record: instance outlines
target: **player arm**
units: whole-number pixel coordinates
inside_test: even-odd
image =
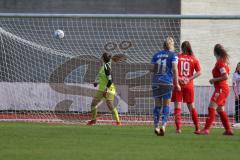
[[[180,84],[179,86],[178,71],[178,57],[175,53],[172,58],[172,66],[173,78],[173,82],[176,88],[176,89],[180,91],[181,89]]]
[[[178,70],[177,63],[176,62],[172,62],[173,68],[172,72],[173,70],[173,81],[175,85],[179,85],[178,78]]]
[[[112,81],[111,69],[109,65],[110,64],[105,64],[104,69],[106,75],[108,80],[108,82],[106,86],[106,90],[111,86],[113,82]]]
[[[232,82],[233,90],[236,98],[238,96],[237,91],[236,83],[236,79],[233,73],[233,78]]]
[[[228,79],[228,73],[227,73],[225,68],[224,67],[220,68],[220,70],[221,76],[216,78],[212,78],[210,81],[211,85],[212,84],[216,82],[223,81]]]
[[[178,57],[175,53],[172,58],[172,65],[173,79],[173,83],[177,88],[179,91],[181,89],[179,84],[178,77]]]
[[[193,75],[193,76],[189,78],[189,80],[193,80],[201,75],[201,71],[200,64],[198,60],[196,60],[194,68],[195,72],[196,71]]]
[[[173,64],[172,65],[173,69],[172,67],[173,77],[173,81],[174,85],[178,91],[181,91],[181,88],[179,84],[178,75],[178,62],[176,61],[171,63]]]
[[[189,80],[193,80],[201,75],[201,72],[199,71],[197,72],[195,72],[192,77],[189,78]]]
[[[225,74],[220,77],[215,78],[211,79],[213,82],[217,82],[225,80],[229,79],[228,78],[228,74],[227,73]]]
[[[149,70],[150,72],[154,72],[156,67],[156,65],[154,64],[150,64]]]
[[[151,63],[149,69],[150,72],[155,72],[155,69],[157,65],[156,62],[157,60],[156,55],[154,55],[151,60]]]

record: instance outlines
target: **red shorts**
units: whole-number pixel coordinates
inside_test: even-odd
[[[215,90],[211,98],[211,101],[215,102],[218,106],[224,106],[226,102],[226,100],[229,94],[229,89],[215,88]]]
[[[172,97],[171,101],[174,102],[180,102],[189,103],[193,103],[194,101],[194,88],[192,87],[183,87],[182,86],[181,91],[177,91],[176,89],[173,90]]]

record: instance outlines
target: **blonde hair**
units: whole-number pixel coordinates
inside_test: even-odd
[[[164,42],[163,47],[165,50],[169,50],[174,51],[175,50],[174,45],[174,41],[172,37],[167,37],[165,41]]]

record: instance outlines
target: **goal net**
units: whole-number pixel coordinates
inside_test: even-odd
[[[1,68],[0,75],[0,121],[35,121],[72,123],[77,122],[84,123],[90,119],[91,101],[97,90],[92,84],[95,80],[101,64],[100,57],[104,50],[114,54],[121,53],[129,56],[127,61],[112,64],[113,79],[116,86],[115,104],[120,114],[121,121],[125,124],[152,124],[152,112],[154,105],[154,101],[152,97],[151,82],[152,74],[148,71],[150,61],[153,54],[162,49],[163,41],[168,35],[174,38],[176,51],[178,52],[182,41],[187,40],[191,42],[196,56],[200,61],[202,68],[203,75],[195,81],[195,101],[201,122],[204,122],[207,115],[207,108],[213,89],[208,83],[215,60],[212,52],[214,44],[221,43],[226,47],[231,56],[231,67],[232,73],[239,57],[240,31],[239,29],[240,21],[236,19],[182,19],[182,17],[134,15],[130,16],[118,15],[58,15],[0,14],[0,64]],[[112,116],[103,101],[98,108],[98,123],[112,123]],[[226,105],[226,110],[231,119],[234,123],[234,98],[232,92]],[[182,121],[186,124],[192,124],[191,117],[185,105],[182,105]],[[57,28],[63,30],[66,36],[62,39],[53,38],[54,32]],[[170,122],[174,123],[173,114],[173,105],[171,106]],[[220,124],[217,118],[216,125]]]

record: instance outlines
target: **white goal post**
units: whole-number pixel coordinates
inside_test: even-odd
[[[89,118],[90,104],[96,90],[91,83],[95,80],[101,63],[100,58],[103,51],[108,51],[114,54],[120,53],[128,55],[128,61],[112,64],[114,82],[117,88],[116,103],[122,122],[126,124],[152,124],[153,99],[151,95],[151,75],[148,71],[149,64],[153,54],[162,49],[163,40],[168,36],[174,37],[176,51],[178,52],[182,41],[187,40],[191,42],[196,56],[200,61],[202,68],[203,75],[195,81],[195,102],[201,118],[201,122],[205,121],[208,105],[213,89],[208,83],[215,60],[212,52],[214,44],[221,43],[226,47],[231,57],[230,62],[232,74],[239,59],[240,41],[240,15],[170,15],[126,14],[42,14],[20,13],[0,13],[0,121],[30,121],[63,122],[67,123],[78,122],[86,122]],[[112,123],[112,118],[104,103],[99,105],[99,123]],[[226,107],[227,112],[231,118],[231,122],[234,123],[234,97],[231,91]],[[191,118],[184,104],[182,111],[183,123],[192,124]],[[54,38],[54,31],[58,29],[64,30],[65,37],[61,39]],[[173,105],[171,111],[170,121],[173,122]],[[219,118],[215,124],[220,124]]]

